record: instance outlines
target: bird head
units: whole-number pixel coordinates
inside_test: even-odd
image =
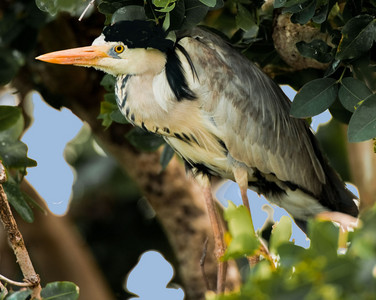
[[[88,67],[93,67],[115,76],[126,74],[136,75],[148,73],[157,74],[163,70],[166,62],[166,53],[173,48],[173,42],[166,38],[166,34],[161,27],[150,21],[132,20],[134,21],[121,21],[109,26],[104,29],[102,34],[93,42],[91,46],[76,48],[48,53],[35,58],[49,63],[73,65]]]

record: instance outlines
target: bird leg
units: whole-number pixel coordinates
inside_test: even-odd
[[[224,232],[222,226],[222,222],[218,213],[212,194],[211,186],[209,178],[206,176],[201,176],[202,180],[200,180],[203,186],[203,190],[206,203],[211,224],[213,232],[215,243],[215,255],[218,260],[217,281],[217,293],[223,293],[225,289],[225,285],[227,268],[227,261],[220,261],[221,257],[223,257],[226,248],[224,240]]]
[[[253,224],[251,213],[248,196],[247,197],[248,183],[248,173],[246,169],[238,166],[233,168],[233,172],[235,180],[238,185],[239,186],[243,204],[248,210],[250,214],[252,228],[250,229],[254,232],[255,236],[256,234]],[[260,241],[260,251],[263,256],[270,261],[271,261],[271,259],[270,254],[268,249],[262,241],[261,239]],[[250,264],[250,266],[253,266],[257,264],[260,260],[260,256],[259,255],[255,255],[247,258]]]
[[[249,202],[247,194],[248,186],[248,173],[246,169],[239,167],[234,167],[233,170],[235,181],[238,185],[240,189],[241,196],[243,204],[248,210],[251,214]]]

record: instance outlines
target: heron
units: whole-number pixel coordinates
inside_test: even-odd
[[[115,93],[119,109],[129,122],[147,131],[162,136],[181,158],[202,187],[214,235],[216,257],[220,259],[225,250],[223,231],[211,189],[211,176],[233,180],[239,185],[243,204],[250,209],[246,190],[250,189],[265,196],[269,201],[283,207],[304,230],[306,220],[321,215],[335,221],[344,217],[355,218],[358,214],[358,208],[355,202],[356,197],[347,189],[344,183],[325,158],[312,131],[305,120],[293,118],[289,114],[291,102],[276,83],[222,38],[207,30],[199,27],[177,31],[175,40],[170,39],[161,27],[152,21],[140,20],[127,21],[123,20],[105,27],[101,35],[89,46],[53,52],[39,56],[38,60],[51,63],[93,67],[116,77]],[[218,262],[217,291],[223,291],[226,273],[226,263]]]

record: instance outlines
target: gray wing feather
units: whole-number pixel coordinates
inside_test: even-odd
[[[317,158],[309,137],[310,130],[303,120],[298,120],[289,116],[290,102],[278,86],[267,76],[254,65],[218,37],[198,28],[196,28],[188,32],[183,32],[181,42],[189,54],[196,69],[200,85],[198,93],[203,111],[212,118],[219,131],[220,137],[225,143],[231,156],[251,168],[256,168],[266,174],[274,173],[278,179],[296,184],[317,195],[321,192],[321,188],[325,181],[325,175],[321,165]]]

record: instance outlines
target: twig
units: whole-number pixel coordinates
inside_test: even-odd
[[[0,296],[5,296],[9,293],[8,292],[7,288],[3,285],[1,281],[0,282]]]
[[[11,210],[4,190],[2,184],[6,181],[5,170],[0,160],[0,179],[1,177],[0,186],[0,217],[8,236],[8,238],[16,257],[24,277],[24,279],[29,285],[32,289],[31,299],[40,299],[40,294],[41,288],[39,275],[35,271],[30,258],[27,250],[22,236],[19,230]]]
[[[5,169],[3,165],[1,159],[0,162],[0,184],[6,182],[7,179]]]
[[[203,249],[202,255],[200,259],[200,266],[203,277],[205,282],[206,288],[207,290],[211,290],[209,281],[206,274],[204,264],[205,266],[205,261],[207,254],[207,250],[209,238],[207,237],[205,240],[204,244]]]
[[[32,283],[28,282],[20,282],[14,281],[0,274],[0,280],[3,281],[4,281],[12,285],[23,287],[32,287],[33,285]]]
[[[82,13],[78,20],[81,21],[82,21],[83,18],[86,13],[90,7],[90,6],[94,5],[95,1],[96,0],[91,0],[90,2]]]

